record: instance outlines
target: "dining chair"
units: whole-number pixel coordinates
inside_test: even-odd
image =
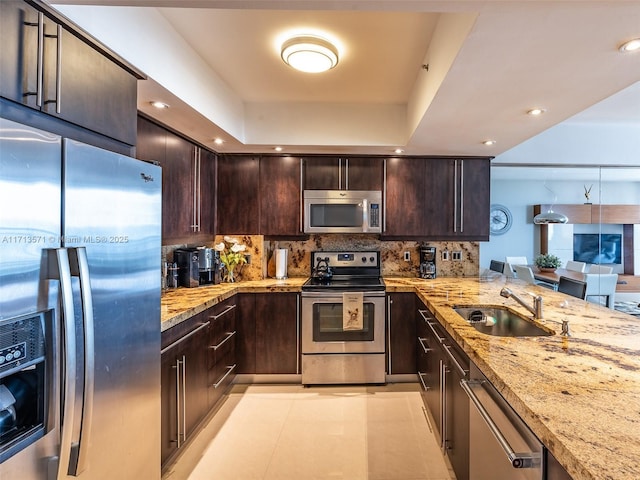
[[[572,279],[567,277],[561,276],[559,279],[558,287],[557,291],[563,293],[576,297],[576,298],[585,299],[587,286],[586,282],[581,281]]]
[[[606,274],[612,274],[613,272],[613,267],[594,264],[592,264],[589,268],[588,273],[591,274],[597,273]]]
[[[590,273],[585,275],[586,287],[585,299],[589,300],[589,298],[598,297],[597,303],[601,303],[603,297],[605,297],[605,305],[613,310],[615,302],[615,296],[618,277],[618,274],[594,274]]]
[[[528,261],[526,256],[505,256],[505,273],[509,276],[513,276],[514,272],[514,265],[528,265]]]
[[[548,288],[555,290],[555,285],[542,281],[536,279],[531,268],[527,266],[523,265],[517,265],[517,264],[513,266],[517,278],[531,284],[542,286]]]
[[[508,263],[513,266],[514,265],[527,265],[529,264],[528,260],[526,256],[509,256],[505,257],[505,262]]]
[[[566,270],[574,271],[582,273],[584,273],[586,269],[586,263],[584,262],[574,261],[568,260],[566,266]]]
[[[504,273],[505,262],[503,262],[495,260],[491,260],[489,269],[500,273]]]

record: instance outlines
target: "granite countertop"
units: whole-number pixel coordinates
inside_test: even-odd
[[[446,329],[571,475],[575,479],[639,479],[640,473],[640,319],[540,287],[498,276],[489,280],[474,278],[440,278],[432,280],[413,278],[385,278],[387,292],[415,292]],[[559,335],[543,337],[496,337],[479,333],[451,308],[455,305],[504,305],[528,317],[529,312],[512,299],[501,298],[499,291],[505,284],[519,296],[526,299],[528,290],[542,295],[544,302],[544,319],[535,321],[559,334],[562,319],[569,319],[571,335],[568,339]],[[307,278],[293,278],[282,281],[266,280],[169,291],[162,295],[162,331],[239,292],[297,292]]]
[[[296,292],[301,291],[301,286],[309,278],[305,277],[294,277],[283,280],[270,279],[250,281],[243,281],[236,283],[225,283],[194,288],[181,288],[167,290],[162,293],[161,300],[161,331],[164,331],[238,293]]]
[[[640,479],[640,319],[543,288],[500,276],[489,282],[478,279],[448,278],[432,280],[406,279],[385,279],[388,291],[404,291],[411,286],[440,322],[571,475],[575,479]],[[556,332],[555,336],[510,338],[490,336],[480,333],[451,309],[455,305],[473,304],[504,305],[529,317],[529,312],[512,299],[500,298],[499,291],[505,285],[522,298],[531,298],[525,293],[531,291],[543,296],[543,320],[536,321]],[[563,318],[569,320],[571,335],[568,339],[559,335]]]

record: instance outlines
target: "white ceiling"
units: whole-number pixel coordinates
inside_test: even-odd
[[[139,82],[139,110],[221,152],[271,152],[277,144],[292,153],[364,153],[388,155],[398,146],[408,154],[461,155],[499,155],[569,118],[572,123],[640,125],[640,52],[623,55],[616,49],[621,42],[640,35],[640,1],[584,1],[362,0],[340,1],[302,0],[181,0],[59,0],[56,7],[127,60],[148,74],[151,79]],[[324,74],[303,74],[283,65],[275,40],[285,32],[301,28],[323,30],[338,41],[342,56],[336,68]],[[158,98],[172,106],[166,111],[153,110],[148,102]],[[524,112],[539,105],[548,111],[536,119]],[[488,138],[498,141],[492,148],[481,144]],[[226,141],[221,147],[211,143],[218,136]],[[104,5],[109,8],[70,5]]]

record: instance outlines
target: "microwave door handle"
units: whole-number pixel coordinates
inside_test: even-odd
[[[362,202],[363,217],[362,220],[362,227],[363,232],[367,232],[369,229],[369,217],[368,219],[369,209],[368,200],[364,199]]]
[[[82,312],[84,351],[84,385],[82,409],[82,419],[78,442],[72,446],[72,462],[69,469],[70,475],[77,476],[83,472],[87,467],[88,450],[91,442],[90,438],[92,429],[92,418],[94,399],[95,363],[94,320],[93,314],[92,295],[87,256],[85,247],[69,248],[69,255],[71,267],[71,274],[79,278]]]
[[[63,420],[60,426],[60,440],[58,456],[49,458],[49,478],[66,478],[71,454],[72,433],[75,409],[76,363],[75,322],[73,297],[71,279],[71,273],[68,252],[65,248],[45,249],[46,261],[46,267],[45,280],[58,280],[60,285],[61,309],[60,315],[62,324],[61,333],[62,345],[57,348],[64,354],[62,369],[59,365],[54,365],[55,370],[64,372],[60,379],[60,390],[64,389],[61,413]]]

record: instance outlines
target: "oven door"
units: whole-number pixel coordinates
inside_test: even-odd
[[[363,297],[363,328],[359,330],[343,330],[343,299],[342,294],[334,292],[302,292],[302,313],[301,317],[302,349],[302,354],[319,353],[385,353],[385,315],[384,292],[364,292]]]

